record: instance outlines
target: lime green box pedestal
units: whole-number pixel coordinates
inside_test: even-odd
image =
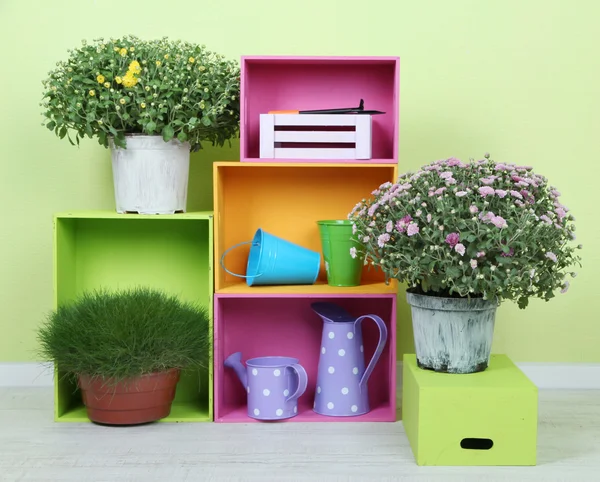
[[[537,388],[506,355],[492,355],[490,365],[486,371],[473,374],[444,374],[418,368],[415,354],[406,354],[404,358],[402,416],[404,427],[418,465],[439,466],[465,466],[536,465],[538,395]]]

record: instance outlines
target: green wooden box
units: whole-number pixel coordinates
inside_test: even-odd
[[[56,307],[68,302],[86,290],[100,288],[119,289],[142,285],[165,290],[187,300],[197,302],[208,306],[210,315],[210,337],[212,341],[213,305],[213,212],[204,212],[154,216],[101,212],[71,212],[54,215],[54,290]],[[163,422],[200,422],[213,420],[213,349],[211,344],[209,365],[206,370],[182,373],[170,415]],[[77,387],[66,380],[58,365],[55,369],[55,420],[61,422],[89,422]]]
[[[467,466],[536,465],[538,394],[537,388],[506,355],[492,355],[488,369],[483,372],[472,374],[444,374],[418,368],[415,354],[405,354],[403,362],[403,385],[402,418],[406,433],[418,465],[439,466]]]

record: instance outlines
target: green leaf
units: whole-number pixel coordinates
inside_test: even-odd
[[[188,137],[186,133],[184,131],[180,131],[177,136],[177,137],[179,141],[184,142],[186,141]]]
[[[63,139],[67,133],[67,128],[64,126],[60,129],[59,134],[60,139]]]
[[[170,141],[174,136],[174,130],[172,126],[170,125],[165,125],[162,131],[163,140],[166,142]]]
[[[198,118],[196,117],[192,117],[189,119],[189,123],[193,125],[194,124],[198,122]]]
[[[149,121],[146,125],[146,129],[149,134],[153,134],[156,129],[157,126],[155,122],[153,121]]]
[[[466,239],[468,242],[472,242],[476,240],[477,239],[475,235],[473,234],[469,234],[466,238]]]
[[[209,126],[213,123],[212,122],[209,117],[205,116],[203,116],[201,121],[203,125],[208,127]]]
[[[524,309],[528,306],[529,300],[527,297],[523,296],[521,296],[518,300],[518,306],[520,309]]]
[[[52,121],[50,121],[46,126],[48,129],[52,131],[56,126],[56,122]]]

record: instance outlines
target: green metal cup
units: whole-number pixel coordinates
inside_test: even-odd
[[[319,228],[328,281],[328,285],[340,287],[356,286],[360,285],[363,268],[364,257],[359,255],[352,259],[350,250],[354,247],[359,252],[361,247],[360,242],[353,240],[352,227],[352,223],[348,220],[323,220],[317,222]]]

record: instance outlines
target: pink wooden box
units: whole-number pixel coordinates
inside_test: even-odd
[[[396,293],[387,294],[351,295],[290,295],[264,294],[260,296],[233,294],[216,294],[214,301],[214,404],[215,422],[228,423],[257,423],[246,415],[247,394],[234,372],[222,364],[231,353],[242,351],[242,361],[259,356],[289,356],[298,358],[308,375],[308,388],[300,398],[298,415],[281,423],[290,422],[392,422],[396,420]],[[357,317],[364,314],[377,314],[385,321],[388,329],[388,342],[368,382],[371,411],[365,415],[353,417],[330,417],[317,414],[312,409],[314,399],[323,323],[309,306],[316,301],[330,301],[340,305]],[[364,353],[366,364],[371,359],[379,336],[376,324],[367,320],[363,323]]]
[[[370,160],[360,159],[303,158],[271,159],[275,162],[289,162],[398,163],[399,109],[399,57],[305,57],[271,56],[243,56],[241,60],[241,118],[240,122],[241,152],[240,161],[245,162],[269,162],[270,158],[260,158],[260,114],[266,114],[270,111],[293,110],[306,110],[354,107],[359,105],[360,99],[364,99],[364,110],[378,110],[386,113],[372,116],[372,151]]]

